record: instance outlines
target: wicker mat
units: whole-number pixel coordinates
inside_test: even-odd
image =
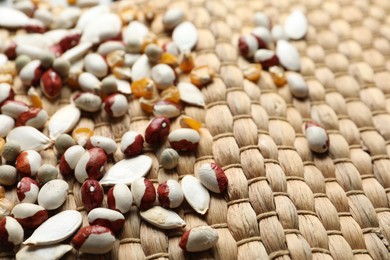
[[[126,222],[113,250],[105,255],[78,255],[76,250],[66,255],[65,259],[222,259],[389,259],[390,221],[390,60],[390,10],[390,0],[255,0],[251,1],[209,0],[175,1],[159,0],[147,2],[159,10],[151,28],[163,41],[170,37],[162,31],[161,19],[165,9],[179,5],[198,29],[199,40],[194,53],[197,65],[208,65],[218,72],[214,82],[202,90],[207,104],[205,108],[186,106],[183,113],[203,122],[199,147],[196,153],[181,154],[178,167],[170,172],[159,167],[158,156],[167,143],[158,151],[148,149],[144,152],[153,159],[153,167],[147,176],[156,184],[169,179],[179,180],[185,175],[194,173],[202,163],[214,161],[223,167],[229,180],[228,192],[223,195],[212,194],[209,212],[204,216],[197,214],[186,203],[177,211],[189,227],[208,225],[217,229],[219,236],[218,244],[210,250],[195,254],[184,253],[178,246],[182,231],[162,231],[142,221],[135,206],[126,216]],[[295,8],[303,10],[310,23],[306,39],[293,42],[301,54],[301,72],[310,88],[309,98],[302,100],[293,98],[288,87],[276,88],[268,72],[263,72],[261,79],[257,85],[243,78],[241,68],[249,63],[237,54],[237,38],[253,28],[252,18],[255,11],[263,11],[279,24]],[[119,141],[123,133],[129,129],[144,132],[150,118],[140,109],[139,100],[130,101],[129,114],[118,120],[110,120],[104,112],[92,118],[83,117],[77,126],[93,127],[95,134],[107,136]],[[330,140],[330,150],[324,155],[315,155],[309,149],[303,130],[304,122],[315,119],[327,130]],[[83,225],[88,225],[87,215],[82,206],[79,183],[71,179],[68,199],[60,210],[79,209],[83,216]],[[44,108],[51,114],[69,102],[70,90],[64,87],[60,97],[53,102],[44,98]],[[57,158],[53,150],[42,151],[43,163],[57,164]],[[29,102],[24,88],[18,87],[16,99]],[[17,200],[15,192],[8,189],[6,197]],[[179,119],[172,122],[172,129],[179,128]],[[13,258],[13,254],[2,254],[4,260]],[[121,159],[123,155],[118,151],[113,161]],[[183,76],[183,81],[189,81],[188,76]]]

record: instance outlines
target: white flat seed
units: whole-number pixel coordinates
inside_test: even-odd
[[[301,75],[297,73],[289,73],[287,76],[287,80],[290,87],[290,90],[293,95],[298,98],[304,98],[308,96],[309,89],[306,83]]]
[[[146,26],[142,23],[138,21],[131,21],[128,26],[124,29],[123,34],[123,40],[126,45],[130,44],[134,41],[138,41],[141,45],[142,43],[144,38],[149,34],[149,30],[147,26]]]
[[[22,12],[12,8],[4,7],[0,7],[0,27],[8,28],[10,29],[14,29],[26,26],[29,20],[28,16]]]
[[[78,78],[78,82],[82,90],[86,92],[96,92],[100,89],[101,85],[101,83],[99,79],[94,75],[93,74],[88,72],[83,72],[85,73],[81,73]]]
[[[60,259],[67,253],[73,249],[73,247],[69,245],[61,244],[56,245],[42,246],[37,247],[33,246],[26,246],[17,252],[16,256],[16,260],[56,260]]]
[[[55,179],[46,183],[40,190],[38,196],[38,204],[48,210],[53,210],[59,208],[65,201],[67,197],[69,186],[65,181],[59,179]]]
[[[60,109],[55,113],[54,113],[49,121],[48,127],[49,131],[49,134],[52,139],[56,139],[59,136],[64,133],[67,133],[73,129],[79,120],[81,114],[79,109],[75,106],[72,104],[70,104]]]
[[[94,53],[89,53],[84,59],[84,66],[86,71],[95,75],[96,77],[101,78],[107,75],[108,71],[108,66],[107,64],[101,55]]]
[[[6,137],[7,142],[12,142],[21,146],[21,151],[30,150],[40,151],[44,149],[45,149],[51,145],[51,140],[45,135],[39,131],[35,128],[28,126],[20,126],[22,127],[17,127],[12,130],[8,133],[7,138]]]
[[[99,5],[100,1],[101,0],[77,0],[76,2],[77,6],[81,8],[85,8],[94,6]]]
[[[107,199],[108,207],[113,210],[117,210],[123,214],[127,213],[131,208],[133,200],[133,196],[128,186],[124,184],[117,184],[110,188],[110,189],[107,194]]]
[[[186,231],[183,235],[179,244],[182,249],[189,252],[199,252],[207,250],[214,246],[217,242],[219,238],[218,232],[214,229],[208,226],[199,226]]]
[[[146,55],[144,54],[138,58],[135,62],[132,68],[132,78],[134,82],[143,78],[150,78],[152,69],[148,59]]]
[[[180,115],[181,111],[181,108],[176,104],[172,102],[166,101],[160,101],[156,103],[153,108],[153,113],[156,117],[158,116],[162,116],[168,118],[174,118]]]
[[[81,14],[81,12],[80,8],[72,7],[66,7],[56,18],[55,16],[53,27],[55,29],[68,29],[73,27],[77,21]]]
[[[122,26],[122,22],[118,15],[111,13],[106,14],[102,14],[99,18],[89,22],[85,28],[84,28],[82,36],[80,40],[82,42],[90,42],[96,44],[115,37],[119,35],[121,31]]]
[[[125,46],[122,42],[116,41],[108,41],[99,45],[97,51],[100,55],[105,56],[110,53],[114,51],[121,50],[125,51]]]
[[[286,19],[284,25],[284,30],[289,38],[294,40],[298,40],[302,38],[306,35],[308,27],[308,23],[307,19],[303,13],[299,10],[294,10]]]
[[[74,98],[75,104],[76,106],[82,110],[89,112],[95,112],[99,110],[100,110],[102,103],[101,97],[93,93],[87,92],[83,92],[85,93],[81,93]]]
[[[287,41],[283,40],[279,40],[277,43],[276,52],[280,62],[286,69],[294,71],[299,71],[300,69],[300,57],[298,52],[296,48],[291,44]]]
[[[129,95],[133,92],[131,90],[131,86],[129,82],[130,81],[124,80],[122,80],[115,78],[115,82],[117,83],[117,87],[119,92],[125,95]]]
[[[13,99],[14,95],[14,92],[11,85],[7,83],[0,83],[0,103],[2,103],[7,100]],[[3,110],[2,112],[4,113]]]
[[[210,196],[209,193],[206,188],[202,185],[198,179],[190,175],[186,175],[182,180],[181,183],[182,189],[186,200],[194,210],[200,214],[204,215],[207,211],[209,207],[210,200]]]
[[[18,1],[13,4],[13,8],[22,12],[26,14],[26,15],[30,17],[32,16],[34,11],[36,8],[34,4],[31,1],[27,0],[20,0],[22,1]]]
[[[100,6],[93,7],[89,9],[82,13],[77,22],[76,28],[83,30],[89,23],[94,21],[97,18],[95,17],[100,17],[101,15],[106,14],[110,12],[110,9],[108,5],[98,5]]]
[[[202,92],[195,86],[190,83],[182,82],[178,84],[177,88],[179,89],[180,97],[181,100],[189,104],[190,104],[203,107],[205,103]]]
[[[163,19],[162,21],[165,29],[170,30],[171,30],[184,20],[184,12],[179,8],[172,8],[168,10],[167,10],[163,17]]]
[[[272,27],[272,32],[271,30],[272,37],[274,41],[283,40],[288,40],[288,37],[284,29],[281,25],[276,25]]]
[[[23,54],[28,56],[32,59],[39,59],[44,52],[43,49],[40,48],[29,44],[18,44],[16,48],[16,53],[18,56]]]
[[[168,65],[164,64],[158,64],[152,68],[151,75],[151,76],[157,87],[161,90],[163,90],[169,87],[174,85],[175,78],[176,78],[174,70]]]
[[[14,128],[15,123],[13,118],[7,115],[0,114],[0,137],[4,137],[3,138]]]
[[[0,54],[0,67],[5,65],[8,61],[8,58],[5,54],[1,53]],[[0,48],[1,50],[1,46],[0,44]]]
[[[116,142],[112,139],[107,137],[94,135],[90,139],[90,144],[94,147],[102,148],[108,155],[113,154],[116,152],[117,148]]]
[[[197,42],[198,38],[197,30],[195,26],[190,22],[183,22],[177,26],[174,30],[172,34],[172,38],[174,42],[178,45],[179,48],[182,53],[184,52],[191,51],[192,48],[194,48]]]
[[[143,219],[153,225],[158,227],[162,229],[169,229],[180,228],[185,227],[186,223],[185,222],[176,212],[169,210],[163,208],[159,206],[155,206],[145,211],[141,211],[140,214]]]
[[[104,176],[100,181],[101,186],[108,186],[117,184],[122,183],[128,185],[130,185],[134,180],[138,178],[143,177],[148,173],[152,165],[152,161],[150,157],[144,155],[140,155],[133,158],[128,159],[124,159],[113,165]]]
[[[78,211],[74,210],[67,210],[59,213],[50,218],[37,228],[34,232],[23,244],[28,245],[50,245],[55,244],[64,240],[71,236],[81,225],[82,221],[82,216]]]
[[[306,138],[308,142],[310,149],[315,152],[319,153],[323,153],[327,151],[329,147],[329,138],[324,128],[313,122],[307,122],[306,125]]]
[[[45,27],[49,27],[50,25],[53,21],[53,14],[48,10],[44,8],[38,8],[34,13],[33,18],[34,18],[42,22],[45,26]]]
[[[125,66],[129,67],[133,67],[133,66],[138,59],[143,55],[139,54],[126,53],[124,57],[124,60]]]
[[[50,47],[52,44],[52,43],[46,36],[45,38],[45,34],[32,33],[30,34],[22,34],[15,36],[14,41],[17,44],[15,45],[20,45],[24,44],[34,46],[42,49],[46,49]]]
[[[88,42],[83,42],[68,50],[64,53],[60,57],[66,59],[71,63],[75,62],[80,59],[91,49],[92,45],[92,43]]]

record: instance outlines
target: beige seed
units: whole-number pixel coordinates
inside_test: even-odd
[[[10,200],[6,198],[0,198],[0,221],[3,217],[8,216],[11,214],[12,210],[14,207],[14,203]]]
[[[76,144],[75,140],[69,135],[67,134],[61,134],[56,140],[55,144],[55,148],[56,148],[59,154],[63,154],[68,148]]]
[[[0,184],[3,185],[9,186],[15,184],[17,180],[17,172],[16,168],[10,165],[1,165],[0,168]]]
[[[38,180],[40,185],[42,185],[48,182],[57,178],[59,170],[54,166],[49,164],[43,164],[38,170],[37,176],[37,180]]]
[[[21,151],[21,148],[19,144],[12,142],[7,142],[4,147],[2,154],[3,158],[8,162],[14,162]]]
[[[165,169],[172,169],[176,167],[178,163],[179,159],[179,155],[175,150],[171,148],[166,148],[161,154],[160,158],[160,162],[161,166]]]

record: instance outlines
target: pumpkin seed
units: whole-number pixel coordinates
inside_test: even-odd
[[[54,113],[49,121],[48,127],[49,131],[49,134],[52,139],[54,139],[58,138],[61,134],[67,133],[73,129],[79,120],[80,116],[80,111],[77,107],[72,104],[70,104],[60,109],[55,113]]]
[[[196,45],[198,38],[197,30],[195,26],[190,22],[183,22],[177,26],[174,30],[172,34],[172,38],[174,42],[178,45],[180,50],[182,53],[188,51],[190,51]]]
[[[180,99],[185,102],[189,104],[190,104],[203,107],[205,103],[202,92],[195,86],[190,83],[182,82],[178,84],[177,88],[179,89],[180,95]]]
[[[8,133],[7,138],[6,137],[7,142],[11,142],[20,146],[21,151],[30,150],[40,151],[47,148],[51,145],[51,140],[45,135],[36,129],[30,126],[20,126],[22,127],[17,127],[12,130]]]
[[[200,214],[204,215],[207,211],[209,207],[210,200],[210,196],[209,193],[206,188],[202,185],[198,179],[193,176],[189,175],[187,175],[182,179],[181,183],[182,189],[186,200],[194,210]]]
[[[148,210],[140,212],[141,217],[146,221],[153,225],[163,229],[169,229],[180,228],[185,227],[186,224],[184,220],[175,212],[164,208],[159,206],[154,206]]]
[[[38,246],[40,247],[30,246],[26,246],[17,252],[16,256],[16,260],[57,260],[73,249],[73,247],[69,245],[61,244],[57,244],[59,245]]]

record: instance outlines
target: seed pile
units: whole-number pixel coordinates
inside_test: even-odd
[[[21,259],[27,256],[44,259],[49,255],[57,259],[74,248],[83,253],[104,254],[111,250],[125,222],[124,214],[134,205],[139,208],[141,218],[160,229],[181,229],[185,231],[186,223],[173,209],[180,207],[185,200],[199,214],[205,214],[209,208],[210,192],[224,193],[228,186],[228,180],[222,168],[214,163],[207,163],[201,166],[196,178],[190,175],[185,176],[181,181],[169,180],[159,184],[157,190],[149,179],[145,178],[152,166],[152,158],[143,154],[144,147],[159,148],[166,139],[172,147],[164,149],[159,160],[164,169],[174,169],[178,164],[180,154],[196,150],[201,137],[199,130],[202,126],[201,122],[187,116],[181,116],[179,129],[171,130],[171,120],[180,116],[185,105],[203,107],[205,103],[201,89],[213,81],[215,72],[207,66],[196,66],[192,51],[198,40],[197,30],[193,24],[187,21],[184,12],[178,8],[167,10],[162,19],[163,26],[172,39],[161,44],[147,26],[155,18],[153,9],[140,9],[129,1],[117,2],[107,6],[96,6],[96,1],[79,1],[70,7],[53,7],[45,2],[31,1],[15,2],[15,9],[0,7],[0,27],[9,30],[6,35],[0,35],[0,151],[7,164],[0,166],[0,185],[16,186],[16,193],[19,203],[15,205],[5,197],[5,188],[0,186],[0,246],[8,250],[17,250],[20,244],[26,245],[18,251],[16,256]],[[151,120],[143,133],[130,130],[123,134],[119,147],[125,158],[115,163],[105,172],[106,162],[113,162],[113,155],[118,150],[115,140],[94,134],[92,129],[81,127],[75,128],[82,116],[102,112],[113,118],[121,118],[128,113],[129,105],[133,99],[139,99],[140,108],[151,115]],[[210,227],[195,227],[184,233],[179,246],[184,250],[194,252],[206,250],[214,246],[218,239],[218,233]],[[82,222],[81,214],[75,210],[68,210],[53,215],[55,210],[59,208],[66,202],[69,186],[62,178],[75,180],[82,184],[80,192],[83,205],[88,214],[88,225],[80,229]],[[41,95],[52,100],[58,99],[63,89],[69,87],[72,92],[70,103],[49,116],[43,107]],[[15,100],[14,84],[18,77],[28,92],[29,101],[23,102]],[[58,165],[44,164],[39,152],[52,147],[58,156]],[[181,74],[187,74],[190,81],[185,83],[179,80]],[[108,208],[101,207],[106,192]],[[72,237],[71,245],[60,244]],[[45,126],[49,132],[43,133]]]
[[[261,12],[254,13],[253,21],[255,28],[248,34],[240,36],[238,40],[238,48],[241,55],[249,61],[253,63],[246,67],[242,68],[244,77],[249,80],[257,83],[261,77],[261,72],[263,69],[269,72],[276,87],[280,88],[285,87],[287,83],[291,93],[295,98],[302,99],[307,98],[309,94],[309,89],[303,77],[297,73],[301,68],[299,52],[288,40],[300,40],[306,35],[308,28],[308,22],[303,13],[299,10],[295,10],[286,18],[283,25],[278,24],[272,25],[271,21],[267,15]],[[306,123],[305,130],[307,140],[309,148],[314,152],[319,153],[323,153],[327,151],[329,146],[329,138],[325,130],[315,122],[311,121]]]

